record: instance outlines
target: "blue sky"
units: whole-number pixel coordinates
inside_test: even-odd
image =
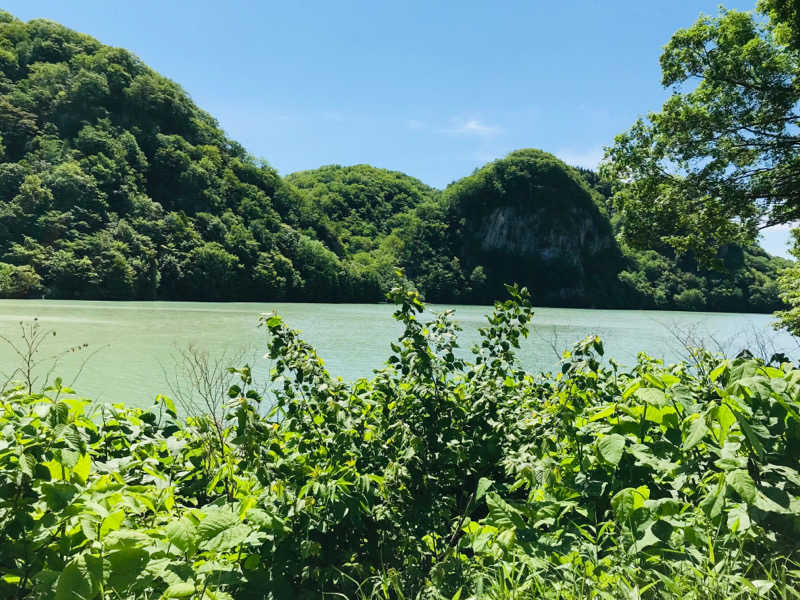
[[[101,42],[130,49],[153,68],[181,84],[199,105],[216,117],[228,134],[284,174],[327,164],[367,163],[408,173],[438,188],[515,149],[533,146],[551,152],[571,164],[594,167],[612,138],[629,127],[638,116],[659,108],[669,92],[661,88],[658,56],[674,30],[691,25],[700,13],[717,14],[718,0],[566,0],[559,2],[529,1],[301,1],[289,2],[146,0],[125,3],[102,0],[5,0],[2,7],[22,19],[46,17],[98,38]],[[768,232],[763,243],[770,252],[785,254],[786,229]],[[727,0],[726,7],[751,10],[756,0]]]

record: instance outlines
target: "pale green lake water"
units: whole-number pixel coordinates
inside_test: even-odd
[[[265,379],[271,364],[263,357],[267,343],[265,329],[257,327],[259,313],[275,310],[294,328],[299,329],[324,359],[330,372],[349,380],[372,374],[373,369],[380,368],[390,351],[389,344],[401,331],[391,317],[393,306],[385,304],[216,303],[172,302],[107,302],[40,300],[1,300],[0,305],[0,334],[18,339],[20,321],[37,317],[44,328],[55,330],[58,335],[48,338],[43,354],[50,355],[73,346],[88,344],[88,348],[65,356],[54,371],[83,396],[104,402],[123,402],[141,407],[151,404],[157,394],[171,392],[164,373],[175,374],[176,352],[191,345],[208,351],[213,357],[222,354],[245,356],[261,379]],[[645,311],[536,308],[532,333],[518,354],[524,367],[533,373],[554,368],[558,362],[551,343],[562,349],[591,333],[603,337],[607,355],[624,364],[632,364],[639,350],[671,362],[680,359],[684,352],[676,337],[690,330],[710,343],[735,354],[745,346],[783,351],[792,356],[799,355],[797,343],[787,334],[771,330],[771,315]],[[492,309],[485,306],[456,306],[456,318],[463,328],[461,345],[466,351],[478,338],[477,328],[485,324],[484,315]],[[0,344],[0,373],[8,374],[18,365],[12,352],[5,344]],[[446,307],[431,305],[428,309],[438,311]],[[75,376],[85,361],[81,374]]]

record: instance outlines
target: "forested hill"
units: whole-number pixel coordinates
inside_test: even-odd
[[[275,170],[249,157],[242,147],[226,137],[214,119],[197,107],[178,85],[152,71],[132,54],[43,19],[24,23],[0,12],[0,128],[2,159],[0,174],[0,260],[20,268],[0,270],[7,296],[46,293],[51,296],[90,298],[305,299],[361,300],[378,298],[380,291],[358,269],[342,262],[322,243],[327,233],[307,210],[301,195],[279,177]]]
[[[281,178],[274,169],[248,155],[240,145],[227,138],[214,119],[196,106],[178,85],[149,69],[134,55],[46,20],[22,22],[0,11],[0,297],[130,298],[343,301],[382,300],[396,266],[401,266],[430,301],[485,302],[504,294],[503,284],[514,280],[532,289],[537,303],[570,306],[645,307],[769,311],[779,306],[773,277],[781,263],[757,249],[726,249],[723,272],[699,271],[691,258],[675,259],[667,251],[633,252],[617,244],[618,218],[609,212],[607,188],[592,172],[581,173],[537,149],[517,151],[438,191],[407,175],[363,165],[350,167],[330,166]]]
[[[690,255],[678,259],[668,249],[635,251],[619,244],[616,236],[622,223],[610,204],[610,187],[593,172],[571,168],[548,153],[531,149],[517,151],[480,169],[438,192],[408,176],[363,165],[348,167],[331,166],[287,176],[287,180],[305,192],[320,221],[337,234],[339,255],[369,271],[386,289],[392,265],[400,265],[428,299],[440,302],[487,302],[504,295],[504,283],[514,281],[531,287],[541,305],[615,307],[770,312],[780,305],[774,277],[787,261],[769,256],[760,248],[725,247],[719,270],[701,269]]]

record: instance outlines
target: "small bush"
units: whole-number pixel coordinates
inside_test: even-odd
[[[675,305],[681,309],[694,311],[703,310],[706,306],[706,299],[702,291],[693,287],[692,289],[687,289],[675,295],[674,299]]]

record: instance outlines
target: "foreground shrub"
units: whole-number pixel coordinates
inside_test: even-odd
[[[422,321],[423,306],[414,292],[398,288],[391,293],[404,331],[381,372],[350,384],[331,376],[314,350],[272,313],[261,318],[271,337],[269,355],[274,360],[273,389],[268,402],[252,389],[250,369],[241,368],[222,422],[212,415],[181,420],[170,400],[161,396],[150,410],[93,406],[59,385],[32,395],[18,388],[0,396],[0,598],[360,598],[663,598],[796,597],[800,496],[800,372],[787,364],[776,368],[752,359],[719,360],[700,352],[696,369],[683,364],[667,367],[643,355],[631,371],[602,360],[601,340],[590,336],[565,355],[559,375],[534,376],[519,369],[513,354],[533,317],[526,291],[510,288],[511,300],[497,304],[468,363],[457,345],[458,328],[449,312]]]

